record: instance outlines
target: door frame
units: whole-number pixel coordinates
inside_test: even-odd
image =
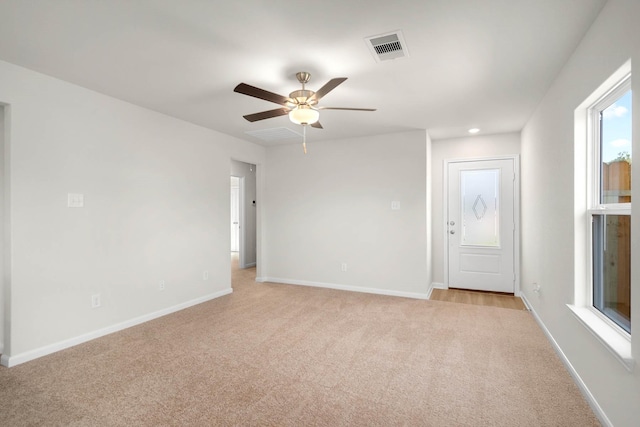
[[[238,207],[238,244],[239,264],[239,268],[242,269],[246,268],[246,256],[245,249],[246,251],[245,236],[245,187],[245,176],[237,176],[232,174],[231,178],[238,178],[238,201],[237,199]],[[229,225],[233,227],[233,223]]]
[[[444,239],[444,285],[445,289],[449,289],[449,246],[448,242],[449,236],[447,224],[448,219],[449,175],[449,165],[452,163],[459,163],[500,160],[513,160],[515,177],[514,184],[514,225],[515,225],[513,250],[514,272],[514,296],[521,296],[520,279],[520,155],[507,155],[505,156],[498,156],[448,159],[443,159],[443,211],[444,227],[443,231]]]
[[[239,182],[239,268],[242,269],[246,268],[246,241],[245,228],[246,218],[245,181],[245,177],[241,176]]]

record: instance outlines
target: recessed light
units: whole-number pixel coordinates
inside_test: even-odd
[[[469,133],[474,134],[478,133],[481,130],[478,128],[472,128],[468,130]]]

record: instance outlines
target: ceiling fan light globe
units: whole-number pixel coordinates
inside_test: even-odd
[[[301,125],[305,124],[309,125],[315,123],[319,120],[319,111],[309,108],[297,108],[289,111],[289,118],[293,123]]]

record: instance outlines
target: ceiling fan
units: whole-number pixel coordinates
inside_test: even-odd
[[[287,97],[243,83],[238,84],[233,91],[243,94],[279,104],[284,107],[243,116],[246,120],[253,122],[270,118],[288,115],[292,122],[303,126],[304,135],[303,138],[303,146],[306,154],[306,126],[309,125],[315,128],[323,129],[319,121],[319,110],[340,110],[363,111],[376,111],[376,109],[362,108],[332,107],[323,107],[317,105],[319,100],[346,80],[346,77],[335,78],[330,80],[316,92],[306,89],[305,85],[310,81],[311,74],[307,72],[299,72],[295,74],[297,79],[301,84],[303,89],[293,91]]]

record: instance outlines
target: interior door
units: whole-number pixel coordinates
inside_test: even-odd
[[[510,293],[515,292],[515,209],[515,158],[504,159],[448,162],[447,222],[448,258],[448,287]]]
[[[240,230],[240,178],[231,176],[231,182],[230,203],[231,209],[230,213],[231,225],[230,246],[232,252],[239,252]]]

